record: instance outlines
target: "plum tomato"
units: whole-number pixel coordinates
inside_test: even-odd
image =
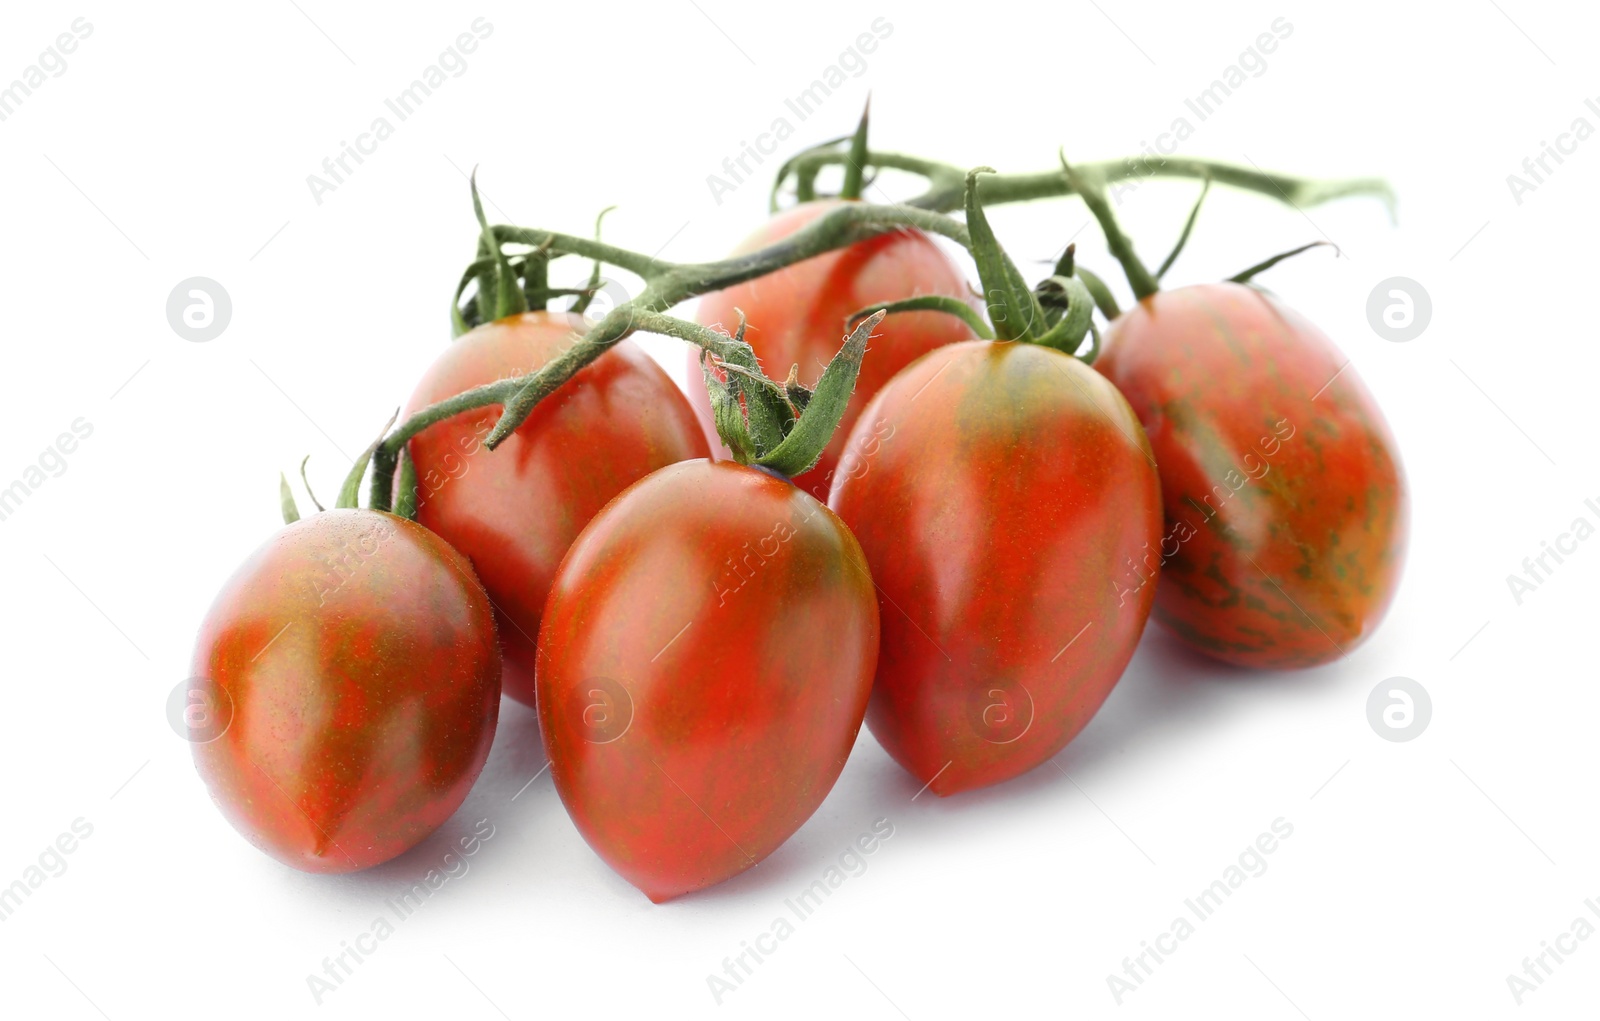
[[[684,395],[660,367],[626,339],[581,370],[545,401],[492,453],[482,443],[499,417],[500,405],[489,405],[433,425],[410,440],[409,451],[418,472],[417,519],[471,559],[494,605],[505,657],[505,693],[530,706],[534,704],[534,671],[540,616],[559,560],[587,522],[612,498],[656,469],[681,460],[708,457],[709,449]],[[590,323],[576,314],[531,312],[485,324],[458,338],[427,371],[407,404],[404,416],[470,388],[536,370],[571,343]]]
[[[555,786],[583,837],[615,871],[657,903],[723,881],[762,861],[802,825],[832,788],[856,739],[865,710],[878,648],[878,606],[857,541],[831,511],[780,476],[736,463],[695,460],[661,469],[626,491],[590,522],[559,567],[541,625],[537,707]]]
[[[1011,779],[1053,757],[1087,724],[1118,680],[1135,650],[1155,596],[1146,555],[1158,543],[1161,520],[1159,485],[1147,441],[1128,404],[1105,379],[1063,352],[1033,344],[973,341],[940,348],[904,368],[861,413],[830,502],[861,543],[880,596],[883,639],[866,724],[890,755],[937,794],[946,795]]]
[[[797,364],[801,383],[812,387],[835,352],[849,316],[873,304],[924,295],[945,295],[969,300],[973,294],[960,268],[927,236],[915,231],[895,231],[788,266],[772,274],[701,297],[697,315],[700,324],[735,330],[741,309],[749,322],[746,337],[768,374],[780,378]],[[864,404],[901,368],[936,347],[973,338],[972,330],[960,319],[940,312],[918,311],[891,315],[873,335],[871,353],[861,364],[855,395],[833,439],[812,469],[795,477],[795,484],[824,502],[851,427]],[[738,255],[772,244],[800,230],[841,203],[829,200],[806,203],[777,214],[732,253]],[[691,350],[688,365],[689,394],[714,452],[728,456],[717,438],[697,352]]]
[[[1232,664],[1262,668],[1308,667],[1340,658],[1369,636],[1384,616],[1400,579],[1406,542],[1408,505],[1402,465],[1384,416],[1347,360],[1313,324],[1258,290],[1223,282],[1158,292],[1115,320],[1097,368],[1123,391],[1144,425],[1160,467],[1165,513],[1156,617],[1193,647]]]
[[[501,666],[490,605],[467,560],[426,528],[390,514],[352,509],[315,514],[278,532],[239,568],[217,596],[200,630],[191,669],[221,732],[193,745],[197,768],[223,814],[252,844],[288,865],[309,872],[346,873],[385,862],[421,842],[458,808],[485,763],[498,718]]]

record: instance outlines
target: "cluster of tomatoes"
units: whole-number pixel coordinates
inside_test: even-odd
[[[363,462],[336,510],[293,520],[229,580],[200,630],[193,672],[231,712],[227,728],[195,743],[198,767],[223,813],[260,849],[304,871],[345,872],[384,862],[418,843],[458,809],[488,756],[502,692],[536,708],[555,786],[581,833],[611,867],[657,902],[718,883],[761,861],[804,824],[836,782],[864,721],[893,759],[938,796],[1000,783],[1045,763],[1086,726],[1126,668],[1151,612],[1194,648],[1247,668],[1307,667],[1342,657],[1377,626],[1397,585],[1406,534],[1406,496],[1395,445],[1378,408],[1338,351],[1313,325],[1245,281],[1159,290],[1086,182],[1071,179],[1100,218],[1140,301],[1125,312],[1069,252],[1052,277],[1029,291],[995,244],[977,202],[976,172],[966,180],[967,229],[985,291],[980,304],[960,267],[920,230],[884,230],[707,294],[680,335],[740,324],[715,356],[692,352],[688,396],[628,339],[607,344],[500,438],[504,399],[434,419],[407,438],[393,512],[356,506]],[[566,358],[597,327],[579,312],[535,309],[494,317],[484,276],[477,319],[422,377],[406,417]],[[773,251],[846,203],[823,199],[778,213],[740,251]],[[536,252],[524,259],[527,293],[534,292]],[[796,370],[777,383],[761,367]]]

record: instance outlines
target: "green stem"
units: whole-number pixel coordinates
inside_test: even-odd
[[[844,178],[839,197],[846,200],[858,200],[862,196],[870,109],[870,93],[856,131],[851,141],[844,165]]]
[[[1089,171],[1072,167],[1062,153],[1061,164],[1063,173],[1099,223],[1105,236],[1108,249],[1121,265],[1137,299],[1142,300],[1156,293],[1160,287],[1134,251],[1132,243],[1121,230],[1106,199],[1102,182]]]
[[[383,448],[381,444],[375,444],[371,464],[372,475],[369,492],[369,505],[372,510],[390,512],[393,498],[395,473],[397,465],[397,456]]]
[[[591,273],[586,287],[575,303],[571,307],[571,311],[582,314],[586,312],[595,294],[600,288],[603,264],[601,260],[595,259],[592,264]],[[595,220],[594,238],[597,243],[601,240],[601,230],[605,216],[618,207],[611,205],[600,211]]]
[[[517,392],[529,377],[511,377],[470,389],[417,411],[402,422],[386,436],[380,447],[387,453],[397,454],[410,439],[433,425],[470,410],[496,404],[502,404]]]
[[[492,450],[530,414],[533,406],[634,329],[636,312],[662,312],[687,299],[766,275],[805,259],[901,228],[910,227],[949,238],[971,250],[971,240],[965,225],[939,214],[907,207],[846,203],[828,212],[801,230],[765,248],[714,263],[673,265],[655,275],[645,274],[647,285],[638,296],[612,310],[583,339],[526,379],[525,385],[505,406],[501,418],[484,442]],[[554,234],[556,249],[566,249],[572,239]],[[545,237],[550,232],[533,232]]]
[[[531,228],[503,225],[495,225],[489,229],[500,244],[512,243],[529,245],[537,248],[549,244],[551,258],[559,255],[577,255],[611,264],[643,277],[650,277],[674,268],[675,264],[600,241]]]
[[[952,212],[962,208],[961,197],[964,193],[966,170],[942,162],[898,153],[874,152],[869,150],[862,165],[864,171],[866,167],[901,170],[916,174],[928,180],[931,194],[937,189],[941,195],[955,194],[958,201],[937,206],[924,202],[914,201],[908,204],[941,212]],[[772,209],[776,211],[776,197],[786,176],[792,173],[796,182],[796,199],[802,202],[812,200],[816,176],[824,166],[846,162],[848,153],[833,148],[841,139],[799,154],[780,168],[772,192]]]
[[[1191,210],[1180,235],[1173,248],[1157,269],[1154,275],[1157,280],[1161,279],[1171,267],[1184,249],[1191,234],[1201,207],[1211,187],[1211,181],[1208,177],[1204,182],[1202,189]]]
[[[677,264],[589,238],[515,226],[484,226],[478,259],[463,278],[463,285],[476,273],[480,280],[479,316],[494,314],[505,299],[493,284],[505,269],[504,244],[528,245],[551,259],[571,255],[611,264],[645,279],[641,294],[613,309],[581,339],[534,373],[479,386],[414,413],[373,448],[381,467],[388,472],[408,440],[430,426],[468,410],[499,404],[503,413],[485,442],[492,450],[522,423],[535,405],[636,328],[660,332],[693,342],[738,365],[733,339],[663,315],[666,310],[687,299],[763,276],[809,258],[896,230],[912,229],[949,238],[971,251],[972,241],[966,225],[940,214],[963,207],[967,173],[952,165],[906,155],[866,151],[855,166],[905,170],[927,178],[928,190],[905,205],[889,206],[848,203],[829,211],[798,232],[766,248],[715,263]],[[1376,179],[1314,181],[1199,160],[1127,160],[1080,166],[1106,182],[1162,176],[1204,179],[1271,195],[1302,207],[1349,195],[1379,195],[1392,207],[1393,195],[1386,183]],[[1068,176],[1057,170],[1038,174],[988,175],[973,183],[983,205],[1072,194],[1075,189]],[[783,166],[773,192],[792,173],[801,198],[814,194],[815,175],[822,166],[849,161],[851,153],[833,148],[841,139],[801,154]],[[1105,285],[1080,268],[1078,274],[1108,319],[1118,311]],[[458,331],[464,325],[458,293],[452,311]],[[480,294],[486,281],[492,293]]]
[[[1155,178],[1206,180],[1262,194],[1303,209],[1347,196],[1373,196],[1383,201],[1392,219],[1396,211],[1393,189],[1381,178],[1314,179],[1273,173],[1216,161],[1185,158],[1151,158],[1143,156],[1078,165],[1079,172],[1091,172],[1109,185]],[[895,153],[868,151],[865,166],[909,171],[928,179],[928,189],[922,194],[906,201],[905,205],[942,212],[961,210],[964,202],[964,170],[951,164]],[[979,187],[979,200],[986,206],[1075,194],[1073,187],[1057,169],[1035,173],[986,175]],[[847,155],[837,150],[817,149],[797,157],[780,172],[813,181],[820,167],[845,161]]]
[[[589,239],[536,229],[500,226],[490,229],[497,242],[547,246],[552,256],[567,254],[605,261],[643,276],[647,283],[639,295],[609,311],[588,333],[533,373],[476,387],[415,412],[384,438],[380,447],[393,456],[409,439],[432,425],[466,411],[495,404],[503,405],[502,415],[485,442],[493,450],[524,421],[535,405],[636,328],[678,337],[739,362],[730,337],[661,314],[685,300],[772,273],[794,263],[889,232],[910,228],[946,237],[969,249],[972,243],[965,224],[932,211],[906,207],[848,203],[831,210],[796,233],[766,248],[712,263],[675,264]]]
[[[797,163],[811,153],[825,151],[843,142],[850,140],[851,136],[840,136],[817,144],[786,160],[780,167],[775,177],[773,186],[769,194],[769,213],[775,213],[779,210],[777,200],[781,186]],[[802,198],[796,197],[801,201],[809,201],[810,197]]]
[[[1326,246],[1334,247],[1337,254],[1337,246],[1328,241],[1315,241],[1271,257],[1229,278],[1228,282],[1244,284],[1250,282],[1255,276],[1285,260],[1291,258],[1314,248]]]

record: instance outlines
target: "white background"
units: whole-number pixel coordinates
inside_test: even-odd
[[[94,32],[0,127],[0,274],[4,321],[0,483],[10,483],[80,416],[95,432],[0,530],[5,630],[0,885],[8,885],[79,816],[94,832],[0,929],[0,1012],[9,1017],[658,1016],[930,1018],[979,1016],[1568,1017],[1600,995],[1600,938],[1587,941],[1517,1007],[1505,980],[1600,898],[1594,806],[1598,541],[1588,542],[1519,607],[1505,580],[1600,498],[1593,443],[1594,258],[1600,138],[1587,141],[1518,205],[1505,180],[1599,98],[1593,5],[1474,0],[1461,4],[1066,4],[807,3],[483,4],[435,10],[268,0],[252,5],[9,4],[0,36],[0,83],[18,74],[80,15]],[[940,802],[898,769],[865,732],[835,791],[805,828],[759,868],[709,892],[657,907],[606,869],[572,828],[545,775],[532,713],[508,701],[488,768],[459,814],[423,846],[369,873],[341,878],[299,875],[250,848],[217,814],[163,714],[209,600],[238,562],[277,528],[276,477],[306,454],[323,498],[448,339],[446,300],[475,242],[464,172],[478,163],[492,218],[582,233],[613,202],[607,240],[684,261],[719,257],[763,219],[772,165],[717,204],[705,178],[781,115],[796,128],[785,152],[850,130],[870,88],[876,146],[1015,171],[1135,153],[1281,16],[1294,33],[1184,144],[1182,153],[1313,175],[1386,174],[1402,196],[1397,228],[1371,200],[1297,210],[1217,188],[1170,282],[1213,281],[1291,245],[1326,237],[1340,244],[1279,267],[1263,281],[1332,335],[1388,412],[1415,497],[1409,565],[1387,625],[1343,662],[1297,674],[1245,674],[1195,658],[1154,625],[1102,713],[1051,765],[997,788]],[[494,34],[347,182],[316,204],[305,181],[481,15]],[[496,830],[479,854],[318,1007],[305,982],[481,818]],[[854,839],[886,817],[895,835],[719,1007],[706,984]],[[1119,1007],[1106,982],[1280,816],[1293,837]],[[999,236],[1032,276],[1088,218],[1076,199],[994,211]],[[1434,319],[1419,340],[1391,344],[1368,327],[1365,300],[1377,281],[1398,274],[1427,287]],[[234,302],[231,325],[209,344],[180,339],[163,312],[174,284],[196,274],[222,282]],[[1383,741],[1366,722],[1368,693],[1391,676],[1414,677],[1432,695],[1433,723],[1410,743]],[[1177,233],[1196,186],[1162,181],[1123,198],[1123,224],[1155,261]],[[894,28],[865,67],[803,124],[784,107],[881,16]],[[1087,264],[1113,276],[1093,226],[1076,235]],[[643,341],[681,375],[676,342]],[[913,182],[884,178],[880,196],[909,197]]]

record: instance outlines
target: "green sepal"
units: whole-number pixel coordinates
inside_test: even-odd
[[[1092,322],[1095,301],[1087,286],[1076,277],[1051,276],[1040,283],[1037,290],[1039,301],[1048,309],[1060,309],[1062,314],[1052,327],[1036,341],[1039,345],[1056,348],[1072,355],[1080,348]]]
[[[1099,329],[1091,318],[1089,325],[1088,332],[1090,343],[1087,351],[1080,349],[1072,354],[1086,365],[1093,365],[1102,349],[1102,339]]]
[[[463,273],[456,289],[451,303],[452,339],[457,338],[470,331],[473,325],[465,316],[462,305],[462,297],[468,285],[475,279],[479,279],[480,295],[484,293],[484,283],[488,273],[495,265],[495,260],[486,258],[479,258],[470,263]],[[469,300],[469,304],[476,306],[476,298]],[[482,322],[482,315],[474,317]],[[479,248],[481,252],[482,242],[480,238]]]
[[[359,496],[361,483],[374,452],[398,417],[399,407],[394,412],[379,434],[354,462],[341,487],[334,507],[342,509],[353,509],[359,507]]]
[[[1076,243],[1069,242],[1064,250],[1062,255],[1057,262],[1052,275],[1060,277],[1071,277],[1075,275],[1076,266],[1075,257]]]
[[[952,315],[963,320],[980,339],[994,340],[994,333],[978,312],[962,299],[945,295],[924,295],[891,302],[871,305],[852,314],[845,325],[852,330],[860,320],[877,311],[893,314],[912,311],[936,311]]]
[[[1043,332],[1044,315],[1021,273],[1000,246],[983,212],[977,193],[977,178],[982,173],[996,173],[991,167],[977,167],[967,173],[965,198],[967,226],[971,240],[971,252],[977,267],[995,337],[1006,341],[1026,339],[1036,331]]]
[[[325,509],[316,496],[308,478],[306,469],[310,455],[308,454],[302,460],[300,467],[300,473],[302,480],[304,486],[310,499],[318,512],[324,511]]]
[[[1183,229],[1173,248],[1155,272],[1154,276],[1159,281],[1166,273],[1184,249],[1194,227],[1199,211],[1209,192],[1212,182],[1211,178],[1208,174],[1204,179],[1203,187],[1190,212]]]
[[[525,309],[544,309],[549,299],[549,278],[550,246],[548,242],[525,255],[520,263],[523,282],[522,292]],[[511,269],[513,284],[518,271],[511,267],[508,259],[506,266]]]
[[[493,272],[480,277],[479,302],[480,318],[488,321],[527,311],[528,306],[512,269],[487,220],[476,184],[476,167],[469,178],[475,216],[481,229],[481,251],[495,264]],[[485,278],[492,281],[490,299],[486,304],[483,293],[483,282]]]
[[[1288,259],[1314,248],[1326,246],[1334,247],[1337,254],[1339,248],[1330,241],[1316,241],[1276,255],[1245,270],[1228,278],[1228,282],[1246,284],[1250,282],[1254,276]]]
[[[840,423],[853,394],[861,363],[872,330],[882,322],[887,313],[879,310],[856,327],[823,372],[806,407],[787,436],[777,448],[757,459],[756,463],[791,478],[808,470],[816,464]]]
[[[852,137],[844,162],[844,176],[839,197],[846,200],[859,200],[863,191],[863,183],[868,150],[867,143],[871,97],[869,92],[857,129]]]
[[[582,314],[586,312],[600,286],[602,270],[601,260],[594,259],[585,292],[580,294],[579,298],[571,307],[570,311]],[[613,205],[605,208],[598,213],[595,221],[594,238],[597,242],[601,240],[601,230],[604,217],[618,207]]]
[[[782,390],[766,378],[752,349],[744,340],[747,324],[742,310],[735,309],[740,318],[730,356],[721,360],[745,371],[728,373],[728,381],[744,399],[748,432],[753,444],[753,451],[758,456],[774,449],[782,442],[795,417]]]
[[[1121,313],[1120,306],[1104,281],[1086,268],[1077,266],[1074,274],[1084,283],[1093,297],[1096,305],[1108,322],[1116,319]]]
[[[790,371],[783,384],[786,398],[798,414],[804,412],[813,394],[812,390],[799,382],[798,371],[798,365],[791,365]]]
[[[286,525],[292,525],[300,519],[300,515],[290,487],[284,474],[280,471],[280,487],[279,491],[282,516]]]
[[[402,447],[399,456],[397,492],[394,501],[393,513],[408,520],[415,520],[418,506],[418,478],[415,464],[409,453],[409,444]]]
[[[712,373],[708,358],[708,352],[702,351],[701,366],[712,407],[714,423],[718,434],[737,462],[748,465],[754,456],[754,446],[739,399],[736,385],[730,381],[719,379]]]

